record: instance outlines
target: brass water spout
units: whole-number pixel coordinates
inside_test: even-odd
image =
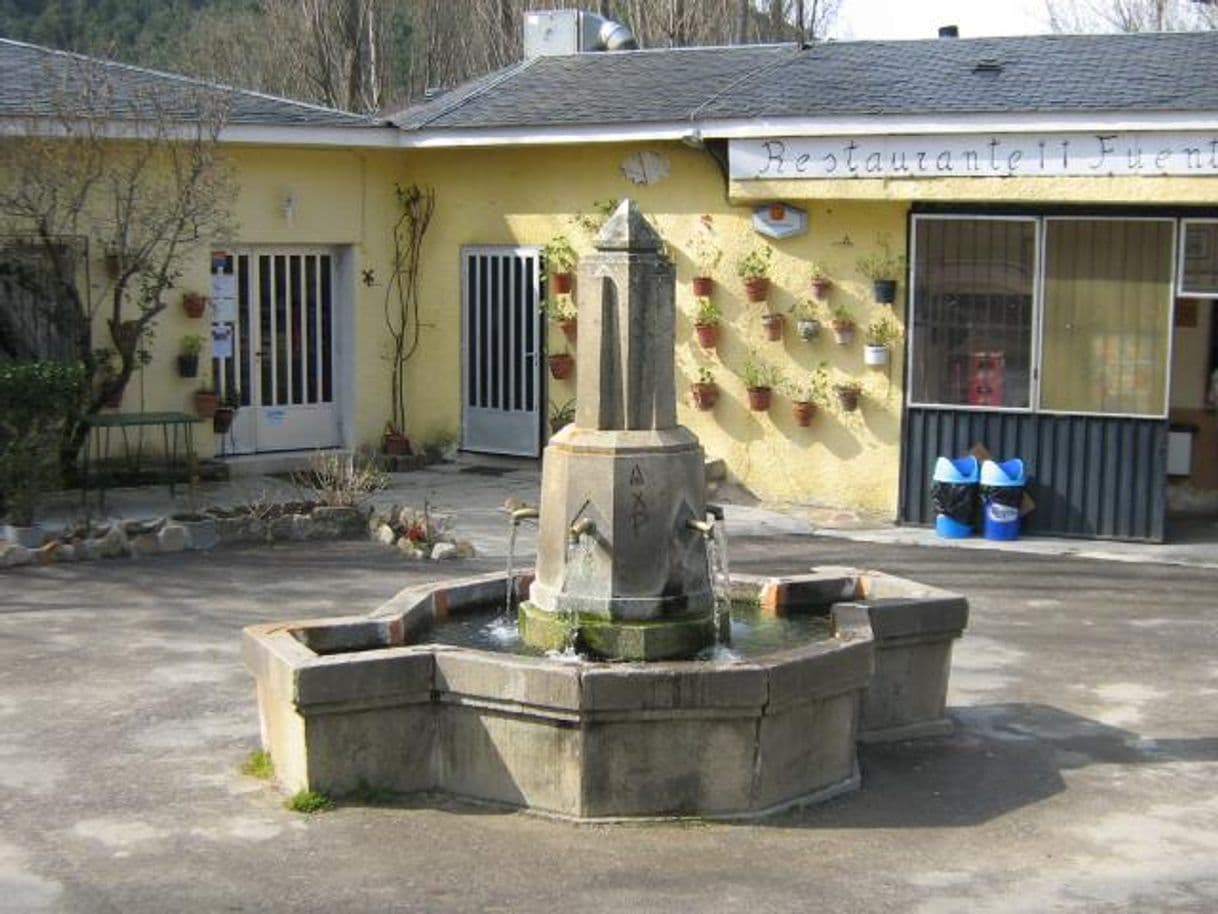
[[[713,535],[714,525],[713,521],[699,520],[695,518],[690,518],[686,524],[687,528],[698,532],[709,540]]]
[[[596,524],[590,517],[582,517],[573,524],[570,528],[568,534],[569,543],[573,545],[577,544],[582,536],[586,534],[594,534],[596,530]]]
[[[706,513],[717,521],[721,523],[724,519],[724,510],[721,505],[708,503],[705,507]]]
[[[517,526],[526,519],[535,519],[539,517],[539,512],[538,508],[530,506],[525,506],[512,511],[510,517],[512,526]]]

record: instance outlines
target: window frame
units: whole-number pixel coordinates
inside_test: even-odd
[[[1171,367],[1174,355],[1174,306],[1181,286],[1183,262],[1183,225],[1189,222],[1204,222],[1218,225],[1218,218],[1183,218],[1169,215],[1101,212],[1049,213],[994,213],[958,211],[954,212],[912,212],[906,287],[909,291],[905,358],[907,367],[905,400],[907,407],[958,411],[1138,419],[1167,419],[1170,410],[1171,396]],[[1163,410],[1157,413],[1138,413],[1044,409],[1041,403],[1048,229],[1050,221],[1080,221],[1155,222],[1170,223],[1172,228],[1172,262],[1175,268],[1170,271],[1165,326],[1167,344],[1165,360]],[[1034,222],[1036,227],[1035,238],[1029,407],[986,406],[914,400],[912,374],[914,369],[915,321],[915,270],[917,262],[917,223],[926,220],[994,220]],[[1185,297],[1203,297],[1218,299],[1217,292],[1205,296],[1189,294]]]
[[[1185,285],[1185,257],[1187,245],[1187,232],[1190,225],[1202,224],[1212,226],[1218,231],[1218,218],[1212,217],[1186,217],[1178,220],[1178,232],[1176,258],[1175,283],[1177,291],[1177,297],[1205,300],[1218,300],[1218,290],[1210,292],[1194,291],[1188,290]]]

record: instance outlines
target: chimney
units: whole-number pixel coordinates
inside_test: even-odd
[[[524,58],[529,59],[542,56],[555,56],[589,52],[637,49],[638,45],[630,29],[626,26],[591,13],[568,9],[545,11],[530,11],[525,14],[524,29]]]
[[[938,28],[938,39],[955,39],[959,37],[959,30],[957,25],[945,25]]]

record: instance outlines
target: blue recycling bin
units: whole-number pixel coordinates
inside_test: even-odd
[[[987,460],[981,466],[980,482],[982,498],[983,536],[991,540],[1015,540],[1020,533],[1020,511],[1026,480],[1024,465],[1022,459],[1014,458],[999,462]]]
[[[965,538],[974,535],[979,491],[979,469],[976,457],[970,455],[954,459],[939,457],[936,463],[932,479],[932,500],[935,512],[935,528],[938,535],[945,538]]]

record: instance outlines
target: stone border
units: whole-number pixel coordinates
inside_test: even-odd
[[[420,642],[435,622],[476,606],[505,600],[507,581],[503,572],[404,590],[368,615],[253,626],[244,631],[243,658],[256,680],[264,749],[270,750],[283,787],[346,794],[365,784],[405,794],[447,794],[482,803],[584,821],[660,818],[753,818],[826,799],[859,786],[855,741],[906,737],[942,726],[951,643],[967,621],[967,603],[959,596],[890,576],[827,567],[811,574],[785,577],[734,575],[733,589],[752,599],[774,593],[773,610],[786,613],[817,606],[833,614],[834,638],[746,660],[575,664]],[[518,598],[528,593],[528,574],[513,579]]]

